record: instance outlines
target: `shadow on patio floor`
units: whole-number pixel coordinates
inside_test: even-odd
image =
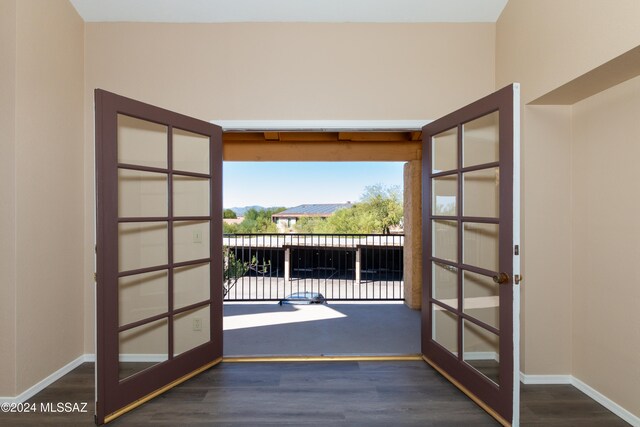
[[[361,304],[331,303],[327,305],[287,305],[281,306],[275,303],[254,304],[224,303],[224,356],[256,356],[301,355],[306,356],[329,355],[382,355],[415,354],[420,352],[420,312],[410,309],[401,303]]]

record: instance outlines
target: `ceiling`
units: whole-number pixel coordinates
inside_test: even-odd
[[[256,22],[362,22],[391,23],[432,22],[496,22],[508,0],[70,0],[83,19],[88,22],[168,22],[185,23]]]

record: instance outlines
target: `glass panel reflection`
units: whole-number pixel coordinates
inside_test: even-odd
[[[120,114],[117,115],[117,142],[118,162],[121,163],[162,168],[167,168],[167,150],[168,130],[167,126],[154,123]]]
[[[499,350],[499,337],[491,332],[465,319],[463,325],[463,339],[464,347],[463,360],[483,375],[495,383],[500,384],[499,369],[500,365]]]
[[[209,179],[195,178],[193,177],[173,175],[173,204],[174,216],[210,216],[210,190]]]
[[[453,216],[457,215],[457,200],[458,186],[457,175],[449,175],[432,179],[432,195],[433,193],[432,207],[433,215],[448,216]]]
[[[470,223],[464,223],[463,230],[463,262],[465,264],[482,268],[495,272],[499,270],[498,266],[499,256],[498,258],[499,242],[499,226],[496,224]]]
[[[450,261],[457,262],[458,260],[458,227],[456,221],[446,220],[433,220],[432,227],[432,241],[433,245],[432,250],[434,257]]]
[[[479,118],[463,125],[463,167],[467,167],[482,164],[490,163],[499,161],[499,113],[497,111],[488,115]]]
[[[168,196],[167,175],[163,174],[137,171],[133,170],[118,169],[118,213],[119,217],[168,217]]]
[[[432,157],[433,161],[432,168],[432,173],[435,173],[457,169],[458,161],[458,155],[457,128],[453,128],[432,137]]]
[[[174,316],[174,356],[175,356],[208,342],[211,340],[210,329],[210,306],[206,305]]]
[[[148,223],[124,223],[118,224],[118,263],[120,272],[155,266],[166,265],[168,261],[168,227],[166,222],[152,222]]]
[[[434,304],[433,306],[432,319],[432,339],[456,356],[458,352],[457,326],[458,316],[451,312],[441,307]]]
[[[168,359],[168,319],[163,319],[139,326],[123,332],[119,333],[119,379],[121,380],[151,367]]]
[[[119,326],[121,326],[150,317],[167,312],[168,296],[168,271],[164,270],[119,278],[118,283],[118,296]]]
[[[495,283],[491,277],[481,275],[467,271],[463,271],[463,312],[499,330],[499,292],[500,286]]]
[[[436,262],[432,262],[432,269],[433,276],[432,281],[432,287],[433,298],[450,306],[457,309],[458,305],[458,268]]]
[[[491,168],[465,173],[463,175],[463,213],[465,216],[478,217],[486,217],[499,218],[499,168]]]
[[[210,221],[176,221],[174,224],[173,236],[174,242],[174,262],[176,263],[206,258],[210,257]]]
[[[187,266],[174,269],[174,308],[178,309],[210,298],[210,268],[209,263]]]
[[[193,172],[206,174],[210,174],[209,167],[209,137],[174,128],[173,131],[173,169],[176,170]]]

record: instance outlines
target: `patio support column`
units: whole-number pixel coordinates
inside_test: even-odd
[[[287,247],[286,249],[285,247],[284,258],[284,275],[285,283],[291,280],[290,275],[290,257],[291,249]]]
[[[404,273],[403,277],[404,283],[404,292],[405,304],[412,309],[420,309],[422,301],[422,207],[422,165],[420,160],[412,160],[404,164],[404,246],[403,253]]]
[[[357,284],[361,284],[361,247],[357,245],[356,250],[355,271],[355,280]]]

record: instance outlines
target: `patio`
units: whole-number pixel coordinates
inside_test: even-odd
[[[401,302],[354,303],[332,302],[326,305],[279,305],[275,303],[237,303],[225,302],[224,307],[224,356],[274,356],[363,355],[397,355],[416,354],[420,352],[420,312],[410,309]]]

